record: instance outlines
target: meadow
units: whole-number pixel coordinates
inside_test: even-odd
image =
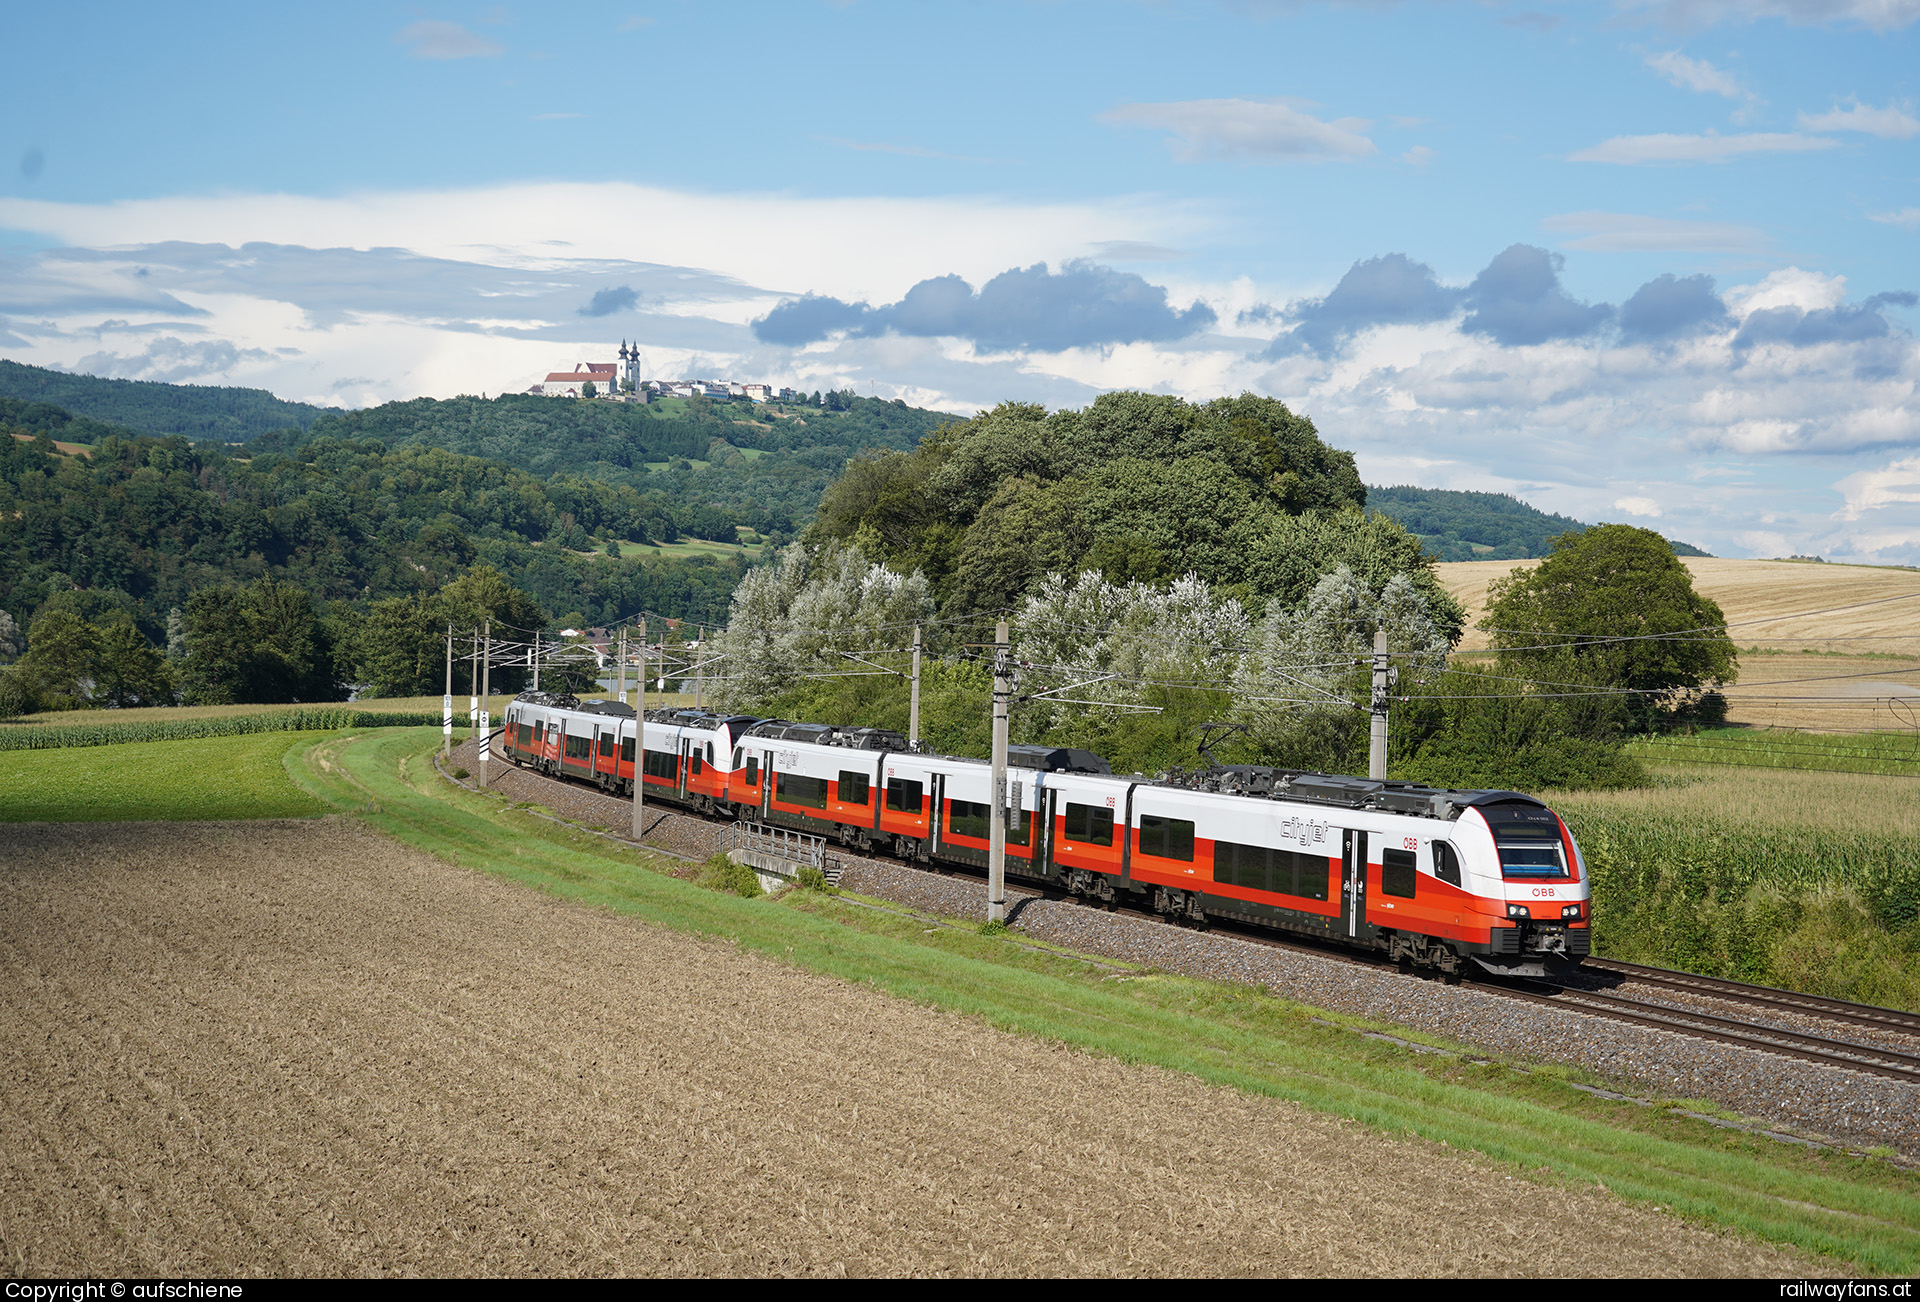
[[[307,817],[330,812],[329,807],[300,789],[290,779],[282,759],[290,748],[334,733],[279,732],[69,749],[0,751],[0,822],[113,822],[135,820],[175,821]]]

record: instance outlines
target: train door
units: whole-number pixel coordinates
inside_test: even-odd
[[[1360,920],[1364,917],[1368,851],[1368,835],[1365,831],[1343,830],[1343,886],[1342,901],[1349,937],[1357,937]]]
[[[774,770],[773,766],[774,752],[770,750],[762,751],[760,770],[760,810],[763,820],[770,811],[771,799],[774,788]]]
[[[945,800],[946,774],[937,772],[930,775],[931,804],[929,853],[938,856],[944,848],[945,824],[946,819]]]
[[[1055,819],[1059,803],[1060,792],[1055,789],[1043,789],[1036,817],[1042,825],[1036,830],[1039,839],[1034,846],[1034,862],[1040,875],[1051,878],[1059,873],[1055,857]]]
[[[688,793],[688,778],[690,769],[691,739],[683,733],[678,743],[679,761],[677,766],[678,772],[676,786],[678,796],[684,800]]]

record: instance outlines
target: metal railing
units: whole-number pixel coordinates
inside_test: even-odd
[[[841,859],[827,853],[827,841],[823,837],[753,822],[736,822],[727,827],[726,850],[754,853],[793,864],[795,872],[804,867],[819,868],[830,884],[837,885],[843,866]]]

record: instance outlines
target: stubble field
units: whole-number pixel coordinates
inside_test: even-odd
[[[1288,1104],[1061,1048],[690,936],[566,903],[452,866],[336,818],[295,823],[14,826],[0,896],[0,1272],[19,1274],[741,1273],[1800,1274],[1813,1264],[1587,1190],[1532,1187],[1427,1141],[1397,1140]]]

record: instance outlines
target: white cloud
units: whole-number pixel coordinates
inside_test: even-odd
[[[433,20],[412,23],[395,36],[395,43],[411,46],[407,53],[412,57],[436,60],[455,60],[473,57],[493,57],[504,53],[503,47],[455,23]]]
[[[1868,214],[1870,220],[1881,223],[1898,225],[1908,230],[1920,229],[1920,208],[1911,206],[1895,212]]]
[[[402,248],[423,256],[530,269],[588,259],[640,260],[671,267],[714,269],[777,294],[816,292],[848,300],[893,301],[927,275],[951,272],[978,284],[1012,267],[1066,260],[1104,239],[1189,248],[1215,221],[1196,205],[1124,196],[1077,203],[1029,204],[974,198],[809,198],[777,193],[695,194],[610,182],[529,184],[462,190],[365,193],[345,196],[251,195],[158,198],[83,205],[0,198],[0,224],[85,248],[123,247],[173,241],[241,247],[253,241],[321,249]],[[929,250],[937,250],[938,266],[928,267]]]
[[[1846,299],[1846,277],[1836,275],[1830,276],[1791,266],[1770,273],[1757,284],[1733,287],[1722,295],[1734,315],[1743,317],[1755,311],[1785,307],[1811,311],[1839,307]]]
[[[1353,117],[1324,122],[1280,100],[1233,99],[1124,104],[1100,116],[1102,122],[1162,129],[1176,137],[1170,144],[1177,160],[1187,162],[1220,159],[1273,163],[1317,158],[1366,156],[1378,152],[1374,143],[1363,134],[1371,123]]]
[[[1859,472],[1840,480],[1834,487],[1845,495],[1845,504],[1835,518],[1847,521],[1858,521],[1866,512],[1897,505],[1920,505],[1920,455],[1896,460],[1879,469]]]
[[[1700,29],[1722,22],[1778,18],[1794,25],[1856,25],[1883,32],[1910,25],[1920,17],[1920,0],[1615,0],[1620,10],[1649,14],[1665,24],[1683,29]]]
[[[1619,498],[1612,503],[1615,508],[1637,517],[1658,519],[1663,513],[1660,504],[1653,498],[1642,496]]]
[[[1414,145],[1402,155],[1400,160],[1416,167],[1424,167],[1436,156],[1435,151],[1425,145]]]
[[[1711,132],[1700,135],[1662,134],[1616,137],[1570,155],[1568,160],[1626,165],[1694,163],[1719,163],[1750,154],[1806,152],[1833,148],[1839,143],[1829,138],[1791,133],[1752,133],[1724,136]]]
[[[1803,112],[1798,115],[1798,124],[1802,130],[1826,132],[1847,131],[1872,135],[1884,139],[1908,139],[1920,133],[1920,121],[1904,110],[1891,105],[1881,108],[1866,106],[1855,100],[1845,110],[1837,106],[1825,114],[1811,115]]]
[[[1769,245],[1767,236],[1755,228],[1729,223],[1698,222],[1631,214],[1586,211],[1550,216],[1542,221],[1543,229],[1580,236],[1566,242],[1566,247],[1591,251],[1626,252],[1667,251],[1711,252],[1754,252]]]
[[[1704,60],[1693,59],[1675,51],[1648,56],[1645,63],[1675,86],[1701,93],[1710,93],[1733,99],[1743,99],[1747,93],[1731,74]]]

